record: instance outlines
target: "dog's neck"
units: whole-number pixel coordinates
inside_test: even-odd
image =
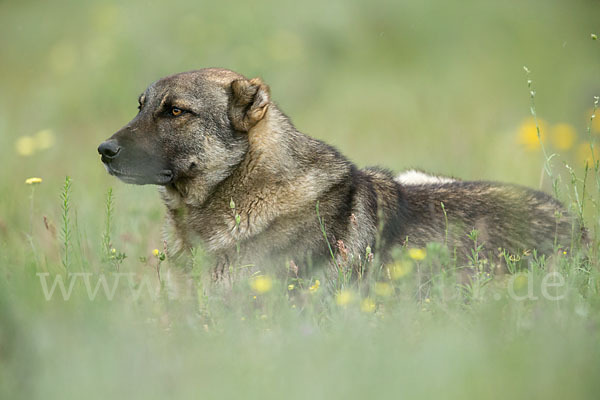
[[[271,103],[265,117],[248,132],[248,149],[240,163],[232,168],[224,179],[212,185],[208,185],[199,177],[166,187],[162,191],[162,196],[179,240],[189,242],[188,238],[198,234],[210,250],[225,248],[236,241],[246,239],[261,232],[272,220],[272,216],[296,212],[307,203],[313,205],[322,193],[349,174],[350,164],[332,148],[297,131],[288,118]],[[312,152],[316,149],[331,161],[325,171],[319,162],[311,162],[316,157]],[[196,217],[190,224],[188,216],[192,208]],[[241,216],[242,224],[236,223],[236,213]],[[251,214],[253,223],[247,223]],[[313,142],[311,147],[307,142]],[[310,154],[306,149],[312,149]]]

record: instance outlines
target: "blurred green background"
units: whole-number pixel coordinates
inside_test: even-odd
[[[473,180],[498,180],[538,187],[544,160],[530,116],[529,78],[536,89],[535,103],[548,153],[559,153],[552,163],[558,174],[567,162],[580,173],[589,154],[588,128],[594,95],[600,95],[600,42],[590,36],[600,33],[600,3],[594,0],[416,1],[189,1],[0,1],[0,327],[0,394],[21,392],[24,398],[99,398],[102,391],[154,399],[181,396],[236,397],[243,391],[250,398],[306,398],[365,397],[382,390],[378,398],[391,391],[415,397],[430,397],[446,390],[447,397],[503,398],[506,391],[517,397],[530,390],[540,397],[579,397],[598,391],[598,321],[585,318],[600,305],[597,297],[582,305],[577,293],[542,318],[534,307],[486,305],[463,313],[462,303],[451,310],[441,303],[436,317],[419,314],[420,305],[404,304],[385,329],[369,320],[308,315],[309,322],[285,314],[274,324],[258,319],[249,333],[235,309],[219,309],[222,335],[162,330],[161,313],[106,303],[43,302],[37,285],[15,277],[35,278],[36,268],[59,268],[60,253],[55,232],[60,220],[59,191],[66,175],[73,177],[73,222],[78,226],[78,265],[98,264],[106,190],[113,186],[116,200],[115,245],[129,255],[123,268],[133,268],[138,258],[150,256],[152,248],[161,248],[162,207],[154,187],[130,187],[107,175],[96,152],[97,145],[130,120],[137,112],[137,97],[152,81],[173,73],[205,67],[225,67],[251,77],[260,76],[271,86],[272,96],[300,131],[331,143],[359,165],[382,165],[396,171],[412,167]],[[33,176],[42,178],[31,207],[31,188],[23,182]],[[600,134],[599,118],[590,126],[592,136]],[[348,379],[367,382],[361,390],[347,383]],[[325,324],[330,335],[313,334]]]

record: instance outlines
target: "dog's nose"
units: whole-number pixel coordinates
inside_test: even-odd
[[[118,154],[121,148],[117,143],[115,140],[108,140],[104,142],[98,147],[98,153],[102,155],[104,157],[108,159],[114,159]]]

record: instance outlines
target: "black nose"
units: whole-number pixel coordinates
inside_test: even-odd
[[[115,140],[108,140],[104,142],[98,147],[98,153],[102,155],[104,157],[108,159],[114,159],[118,154],[121,148],[117,143]]]

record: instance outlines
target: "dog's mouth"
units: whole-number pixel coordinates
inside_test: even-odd
[[[142,185],[147,184],[166,185],[172,182],[174,178],[173,170],[165,169],[153,174],[138,174],[128,171],[124,171],[116,169],[104,160],[102,160],[105,167],[108,173],[116,177],[126,183]]]

